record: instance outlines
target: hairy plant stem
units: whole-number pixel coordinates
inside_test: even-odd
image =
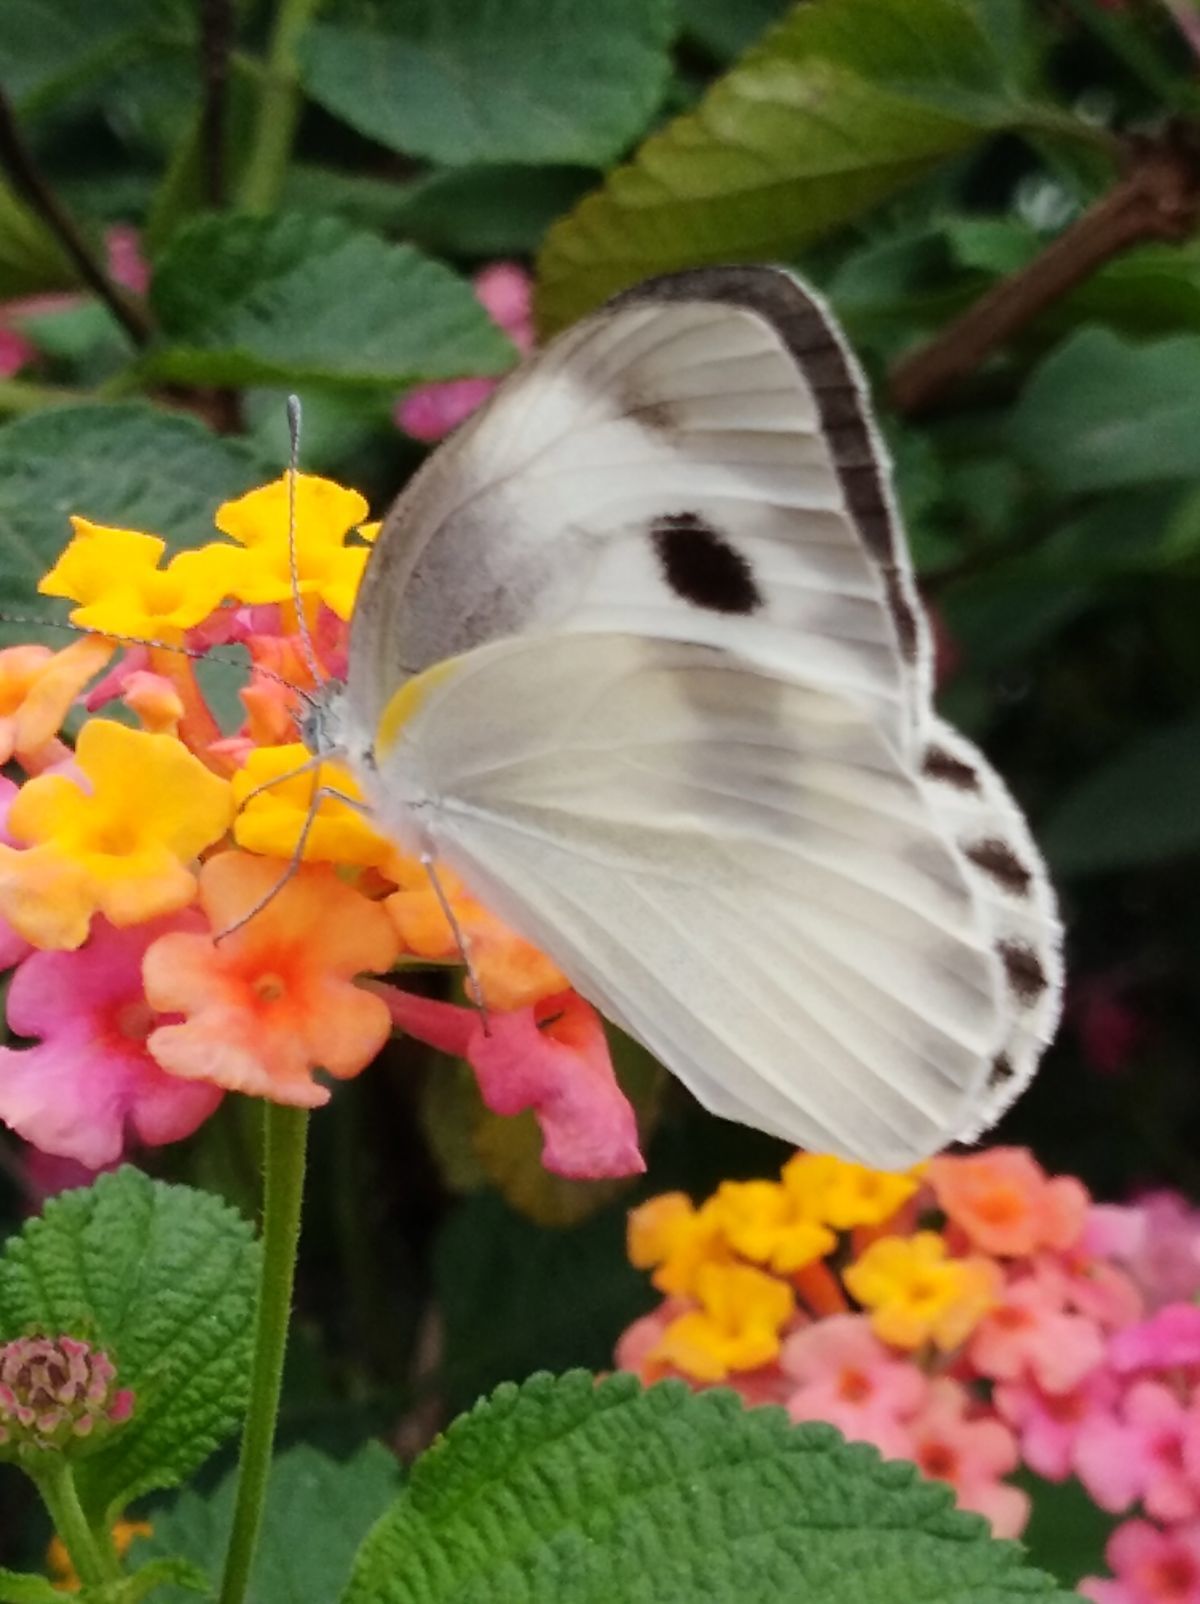
[[[265,212],[277,205],[291,155],[300,108],[300,97],[295,50],[296,45],[321,0],[279,0],[268,52],[266,74],[261,87],[249,157],[241,180],[239,204],[248,211]]]
[[[49,1469],[36,1471],[33,1479],[83,1587],[98,1586],[121,1579],[120,1567],[111,1551],[100,1542],[89,1524],[79,1499],[70,1462],[64,1456],[54,1461]]]
[[[1177,125],[1164,138],[1136,146],[1126,176],[1071,225],[1026,267],[998,283],[924,346],[900,359],[892,371],[889,388],[893,403],[901,413],[911,416],[931,408],[960,379],[976,369],[991,352],[1031,323],[1044,309],[1082,283],[1110,259],[1137,244],[1153,240],[1176,241],[1186,238],[1200,222],[1200,135],[1191,125]]]
[[[308,1110],[268,1103],[264,1122],[265,1186],[263,1216],[263,1259],[256,1322],[249,1408],[242,1440],[234,1515],[218,1604],[243,1604],[260,1531],[270,1472],[290,1317],[301,1216],[308,1121]]]
[[[16,192],[44,223],[57,240],[84,282],[107,306],[136,346],[145,347],[153,336],[153,324],[144,306],[125,293],[107,275],[74,219],[46,181],[24,140],[8,97],[0,89],[0,164],[7,173]]]

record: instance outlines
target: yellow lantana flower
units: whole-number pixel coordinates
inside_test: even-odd
[[[840,1231],[862,1226],[872,1227],[885,1223],[915,1194],[920,1185],[920,1167],[900,1174],[877,1170],[830,1155],[799,1153],[786,1163],[781,1173],[783,1185],[803,1213]]]
[[[723,1182],[712,1200],[712,1211],[730,1245],[742,1256],[782,1274],[790,1274],[827,1256],[837,1244],[836,1235],[817,1220],[805,1216],[785,1187],[771,1181]]]
[[[365,545],[346,546],[345,539],[352,529],[361,531],[369,506],[360,494],[317,476],[296,474],[294,504],[296,581],[301,596],[317,596],[342,620],[350,616],[369,551]],[[240,544],[241,553],[226,548],[234,580],[234,593],[246,604],[293,601],[294,594],[289,529],[292,505],[287,474],[221,506],[215,518],[217,528]]]
[[[108,720],[94,719],[83,725],[75,758],[90,790],[63,774],[44,774],[25,783],[10,808],[7,828],[18,841],[28,843],[26,851],[0,844],[0,910],[24,938],[42,949],[75,949],[87,939],[92,915],[99,911],[115,926],[130,926],[183,908],[194,899],[197,884],[189,863],[224,834],[232,817],[231,789],[172,737],[131,730]]]
[[[734,1259],[720,1221],[710,1202],[698,1211],[684,1193],[675,1192],[655,1197],[631,1211],[629,1216],[627,1244],[630,1261],[638,1269],[653,1269],[652,1282],[661,1291],[669,1295],[690,1295],[694,1290],[698,1273],[706,1263],[729,1264]]]
[[[119,636],[178,645],[186,631],[206,619],[230,592],[230,576],[221,560],[224,548],[216,545],[179,553],[162,569],[159,564],[167,549],[165,541],[146,533],[95,524],[81,517],[71,518],[75,536],[37,587],[45,595],[65,597],[79,604],[69,614],[73,623],[100,636]]]
[[[665,1330],[650,1358],[670,1365],[699,1381],[720,1382],[731,1372],[756,1369],[779,1357],[782,1330],[794,1313],[794,1297],[787,1284],[748,1265],[709,1263],[702,1264],[695,1277],[695,1295],[701,1307],[679,1316]]]
[[[323,763],[314,771],[309,753],[301,743],[253,749],[232,779],[233,797],[239,809],[233,831],[239,847],[265,856],[290,859],[311,812],[315,791],[325,786],[359,802],[363,794],[351,774],[336,763]],[[365,867],[379,866],[395,854],[395,847],[375,831],[365,815],[349,803],[323,795],[309,827],[302,855],[304,860]]]
[[[945,1352],[959,1346],[998,1299],[1001,1281],[999,1269],[992,1261],[981,1258],[951,1259],[945,1241],[937,1232],[924,1231],[909,1237],[885,1237],[874,1243],[842,1276],[850,1294],[871,1311],[871,1326],[879,1340],[908,1351],[931,1342]]]

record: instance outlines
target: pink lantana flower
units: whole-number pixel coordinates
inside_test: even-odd
[[[1028,1374],[1046,1393],[1067,1393],[1104,1359],[1104,1340],[1099,1326],[1091,1319],[1065,1310],[1060,1291],[1037,1276],[1025,1276],[1005,1286],[1000,1303],[983,1318],[970,1340],[969,1359],[981,1375],[999,1381],[1014,1381]]]
[[[931,1383],[925,1405],[910,1427],[911,1444],[908,1454],[926,1475],[952,1484],[960,1507],[983,1514],[999,1537],[1015,1537],[1024,1529],[1029,1513],[1028,1495],[1000,1480],[1018,1466],[1018,1450],[1014,1435],[1000,1420],[972,1417],[970,1396],[960,1384],[946,1377]]]
[[[1200,1366],[1200,1305],[1177,1303],[1162,1308],[1145,1320],[1116,1333],[1112,1339],[1109,1351],[1110,1362],[1118,1372],[1130,1374],[1141,1370],[1156,1370]]]
[[[1146,1194],[1130,1205],[1093,1206],[1086,1239],[1093,1252],[1122,1262],[1139,1288],[1150,1311],[1174,1302],[1193,1302],[1200,1293],[1200,1212],[1180,1193],[1165,1188]]]
[[[119,1161],[130,1136],[152,1147],[189,1136],[215,1109],[223,1094],[214,1086],[185,1083],[165,1073],[148,1053],[145,1039],[158,1021],[144,999],[141,968],[145,949],[164,932],[197,928],[200,922],[193,914],[181,914],[118,930],[97,917],[88,943],[74,951],[40,951],[27,958],[13,978],[7,1000],[8,1024],[17,1035],[34,1038],[37,1045],[25,1048],[0,1047],[0,1119],[38,1149],[96,1170]]]
[[[1062,1482],[1078,1469],[1078,1444],[1093,1425],[1109,1426],[1121,1387],[1110,1371],[1102,1367],[1085,1376],[1076,1386],[1062,1393],[1047,1393],[1028,1378],[996,1385],[992,1398],[998,1413],[1018,1431],[1023,1461],[1040,1476],[1052,1482]],[[1116,1507],[1126,1506],[1127,1498]]]
[[[396,405],[395,422],[405,433],[429,444],[444,437],[475,411],[491,395],[499,381],[493,378],[467,378],[416,387]],[[506,333],[522,355],[533,349],[534,335],[531,304],[531,281],[524,269],[513,263],[497,262],[482,270],[473,280],[476,296],[502,331]]]
[[[1200,1486],[1192,1472],[1200,1461],[1200,1409],[1183,1402],[1167,1385],[1148,1379],[1133,1382],[1123,1399],[1118,1420],[1093,1422],[1080,1441],[1080,1475],[1099,1504],[1117,1513],[1138,1498],[1149,1515],[1165,1523],[1180,1523],[1200,1516]]]
[[[793,1420],[823,1420],[837,1427],[848,1439],[872,1443],[887,1457],[906,1457],[910,1452],[910,1437],[905,1425],[925,1400],[928,1384],[924,1375],[909,1358],[899,1358],[873,1335],[866,1315],[842,1315],[816,1322],[792,1334],[784,1343],[780,1366],[797,1384],[785,1404]]]
[[[623,1176],[644,1172],[634,1111],[617,1083],[600,1018],[584,1000],[570,991],[512,1011],[488,1014],[486,1030],[477,1010],[422,998],[378,983],[372,987],[388,1004],[394,1023],[403,1031],[440,1050],[468,1060],[475,1072],[484,1102],[493,1112],[507,1117],[532,1108],[544,1138],[542,1163],[552,1173],[579,1179]]]
[[[1143,1520],[1132,1520],[1118,1527],[1108,1540],[1105,1558],[1116,1579],[1089,1577],[1080,1582],[1079,1593],[1099,1604],[1200,1604],[1200,1522],[1164,1531]]]

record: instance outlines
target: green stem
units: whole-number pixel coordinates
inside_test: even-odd
[[[265,1192],[263,1222],[263,1255],[248,1413],[242,1440],[234,1517],[218,1604],[243,1604],[262,1521],[278,1414],[300,1226],[308,1119],[308,1110],[268,1103],[265,1110]]]
[[[86,1588],[121,1579],[120,1567],[111,1552],[106,1553],[89,1524],[79,1499],[70,1462],[63,1457],[46,1469],[40,1469],[33,1475],[37,1487],[80,1580]]]
[[[266,74],[260,94],[250,151],[240,186],[240,205],[248,211],[267,212],[277,204],[291,155],[300,108],[300,97],[295,48],[321,0],[280,0],[267,57]]]

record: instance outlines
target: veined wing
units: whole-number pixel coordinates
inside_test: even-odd
[[[897,752],[912,757],[928,704],[928,644],[891,498],[886,457],[870,420],[861,374],[820,301],[782,270],[734,266],[661,277],[626,293],[560,336],[510,377],[477,415],[434,454],[391,510],[370,560],[352,627],[348,692],[358,720],[373,730],[390,692],[412,673],[496,638],[549,630],[612,630],[714,645],[860,703],[877,720]]]
[[[984,897],[925,784],[901,763],[873,720],[850,698],[765,672],[719,649],[629,635],[586,633],[513,640],[478,649],[434,675],[392,744],[378,747],[380,825],[411,840],[416,818],[423,838],[488,906],[557,961],[580,991],[651,1050],[713,1111],[800,1143],[885,1167],[905,1166],[974,1125],[1022,1002],[1013,989]]]

